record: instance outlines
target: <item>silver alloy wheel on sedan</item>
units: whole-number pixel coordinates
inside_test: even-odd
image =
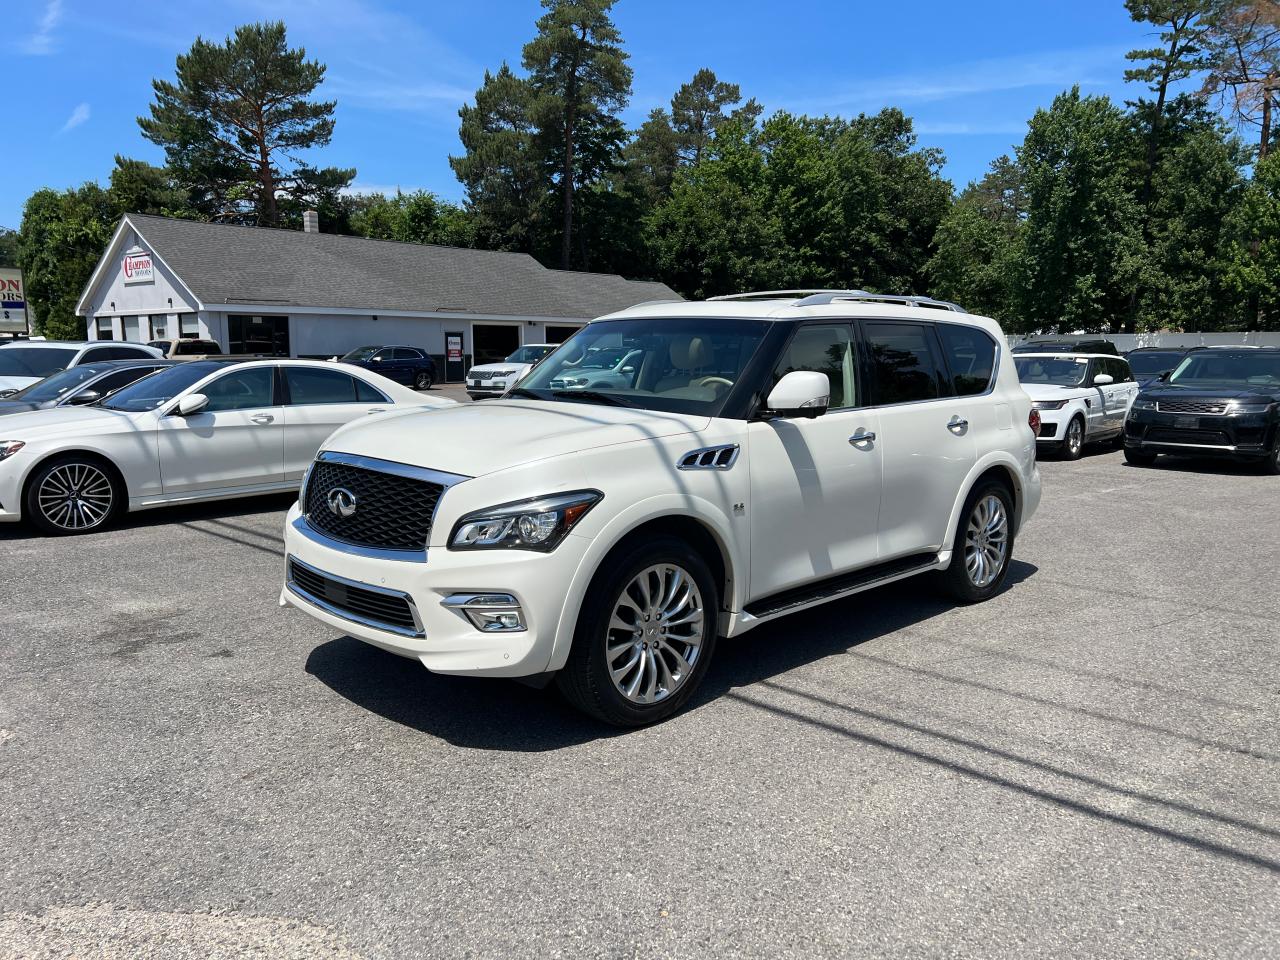
[[[85,531],[101,525],[110,514],[114,503],[115,492],[112,482],[103,470],[93,464],[82,462],[69,462],[56,467],[45,476],[38,487],[36,500],[41,514],[53,526],[70,531]]]
[[[1083,424],[1077,416],[1069,422],[1067,429],[1065,443],[1070,456],[1075,457],[1080,451],[1083,445],[1084,439],[1084,429]]]
[[[704,625],[703,598],[693,577],[680,565],[663,563],[646,568],[634,577],[615,601],[606,636],[606,664],[614,686],[628,700],[637,704],[651,704],[664,700],[682,687],[693,671],[701,650]]]
[[[966,530],[965,547],[965,565],[970,581],[975,587],[982,588],[992,584],[1000,575],[1008,557],[1008,515],[1003,501],[995,494],[987,494],[976,503],[971,512]]]

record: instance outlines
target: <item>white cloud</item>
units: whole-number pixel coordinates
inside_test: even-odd
[[[90,104],[86,102],[82,102],[76,106],[64,124],[59,133],[65,133],[85,123],[91,116]]]
[[[63,0],[47,0],[44,12],[37,26],[36,31],[22,42],[21,47],[24,52],[30,55],[37,56],[48,55],[54,52],[54,31],[63,18]]]

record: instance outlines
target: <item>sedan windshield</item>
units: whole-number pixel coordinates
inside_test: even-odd
[[[1230,352],[1208,351],[1189,354],[1171,375],[1168,382],[1179,386],[1190,387],[1209,385],[1224,385],[1242,388],[1259,387],[1271,389],[1280,388],[1280,350]]]
[[[112,394],[99,405],[105,408],[128,412],[140,412],[154,409],[210,374],[222,368],[224,363],[193,361],[169,367],[135,382]]]
[[[506,358],[506,362],[512,363],[527,364],[535,363],[544,357],[555,348],[550,346],[524,346]]]
[[[573,336],[520,383],[517,396],[647,408],[658,410],[716,416],[765,336],[767,321],[740,319],[663,319],[626,319],[592,322]],[[590,367],[589,362],[605,350],[628,356],[628,362],[616,368]]]
[[[1177,366],[1178,362],[1184,355],[1182,351],[1171,351],[1167,352],[1155,352],[1131,353],[1126,357],[1133,372],[1138,377],[1153,377],[1170,370]]]
[[[356,348],[352,350],[341,358],[343,361],[368,361],[377,351],[381,349],[381,345],[370,345]]]
[[[9,347],[0,349],[0,376],[32,377],[43,378],[66,368],[74,358],[78,350],[74,348],[42,347]]]
[[[102,373],[105,368],[94,365],[81,365],[60,371],[13,394],[9,399],[40,403],[60,399],[80,385]]]
[[[1014,359],[1019,378],[1022,383],[1035,383],[1066,386],[1077,386],[1083,383],[1089,362],[1083,358],[1055,356],[1025,356]]]

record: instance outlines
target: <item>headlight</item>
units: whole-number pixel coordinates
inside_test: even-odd
[[[0,441],[0,462],[15,454],[25,446],[25,442],[21,441]]]
[[[1263,402],[1249,403],[1236,401],[1232,401],[1227,406],[1226,413],[1231,414],[1248,414],[1265,413],[1269,411],[1275,404]]]
[[[1035,402],[1035,408],[1041,410],[1059,410],[1066,406],[1069,400],[1063,400],[1059,401],[1039,401]]]
[[[1153,410],[1157,409],[1157,405],[1156,401],[1140,397],[1131,404],[1131,409],[1138,410]]]
[[[599,491],[589,490],[547,496],[500,505],[464,516],[455,526],[449,541],[450,549],[461,550],[494,548],[501,549],[522,549],[546,552],[553,550],[579,521],[604,496]]]

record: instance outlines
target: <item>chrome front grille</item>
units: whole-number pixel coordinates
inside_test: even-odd
[[[1175,413],[1202,414],[1222,414],[1226,412],[1229,402],[1225,400],[1158,400],[1157,405],[1158,412]]]

